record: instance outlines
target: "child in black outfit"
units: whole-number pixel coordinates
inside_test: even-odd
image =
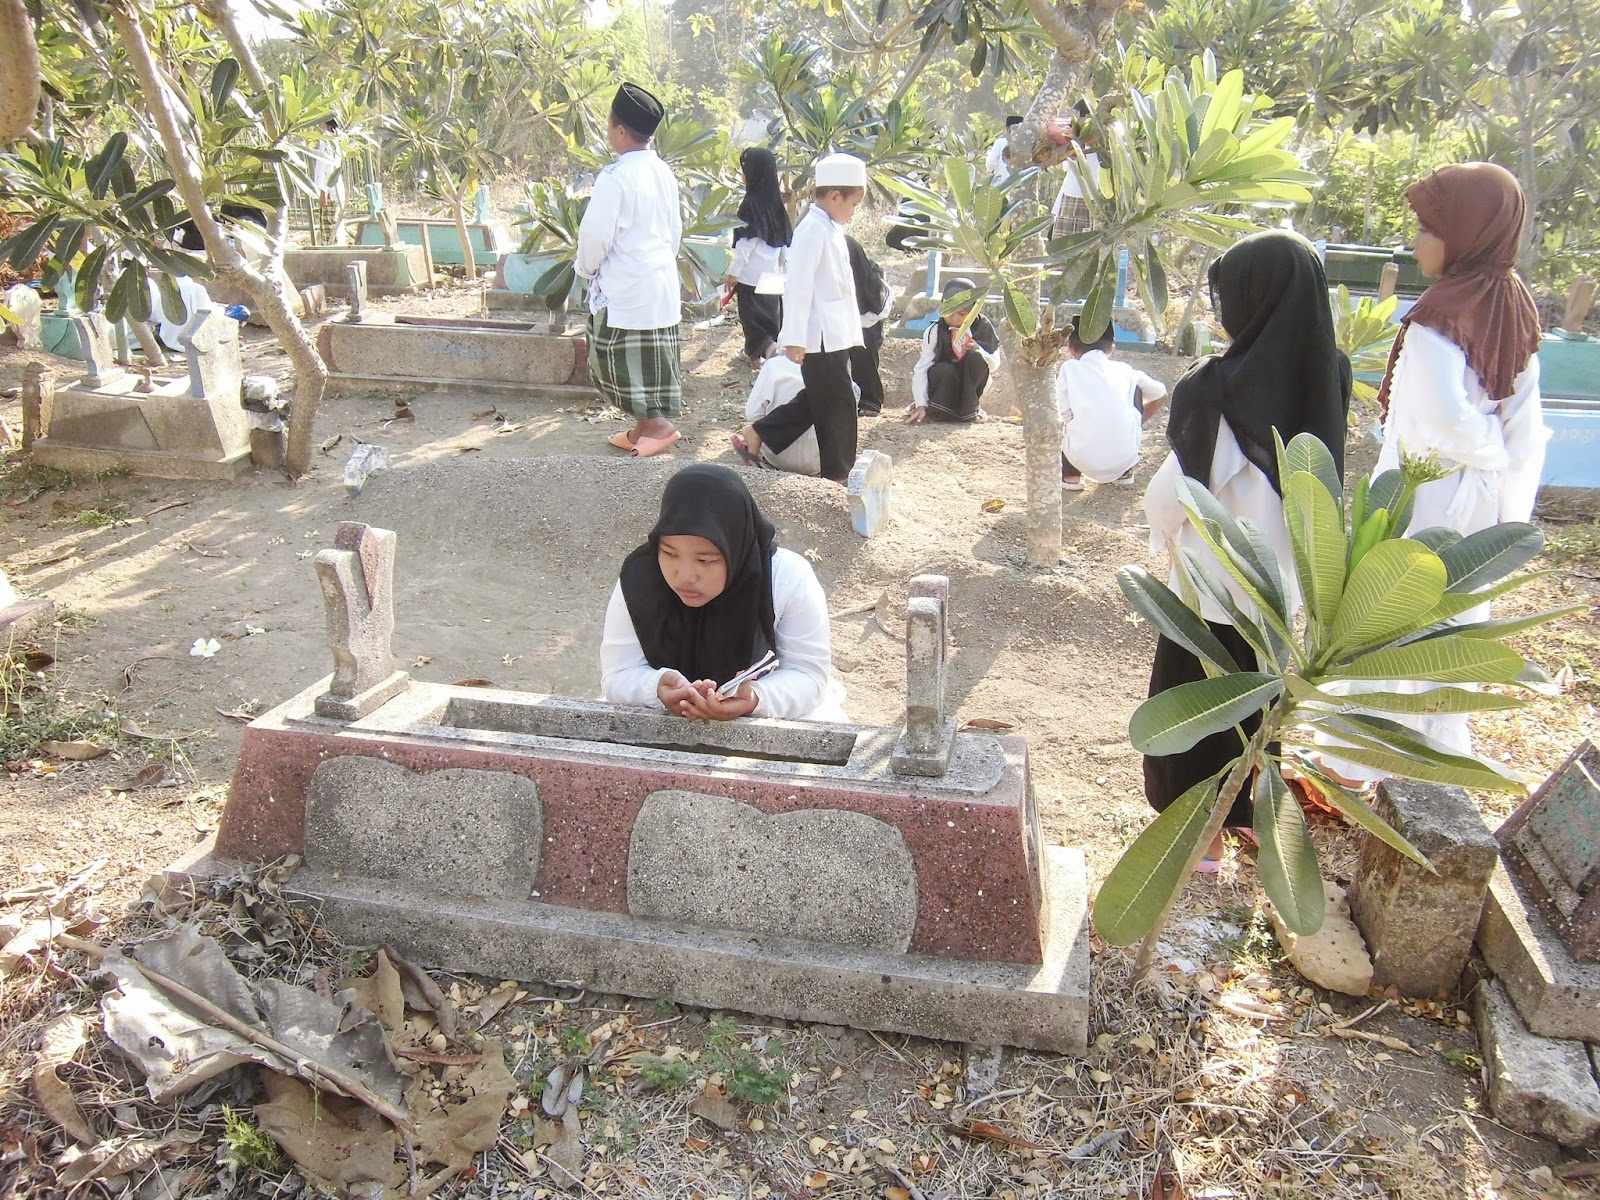
[[[744,335],[744,354],[754,367],[765,358],[778,351],[777,338],[782,322],[782,295],[784,279],[784,254],[791,241],[792,227],[782,198],[774,154],[763,147],[749,147],[741,153],[740,163],[747,190],[737,214],[742,223],[733,233],[734,249],[727,277],[737,298],[739,319]]]
[[[858,415],[876,415],[882,412],[884,390],[879,367],[884,334],[883,323],[892,307],[892,296],[880,266],[868,258],[861,244],[853,237],[846,235],[858,306],[861,313],[863,345],[850,350],[852,377],[858,391]]]
[[[921,424],[929,418],[965,424],[985,418],[979,403],[993,372],[1000,365],[1001,355],[998,336],[991,323],[979,315],[958,342],[954,335],[965,321],[970,306],[933,322],[924,337],[922,353],[912,373],[912,400],[905,417],[906,424]],[[958,278],[947,281],[942,290],[942,300],[947,303],[964,291],[975,291],[977,286],[971,279]]]

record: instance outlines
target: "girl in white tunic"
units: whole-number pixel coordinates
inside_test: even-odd
[[[1201,360],[1174,387],[1167,433],[1173,451],[1146,489],[1146,508],[1154,554],[1188,547],[1207,560],[1211,553],[1187,520],[1176,490],[1181,475],[1202,483],[1232,516],[1251,520],[1264,532],[1281,564],[1291,610],[1299,605],[1292,553],[1282,508],[1273,430],[1286,444],[1303,431],[1323,440],[1342,475],[1347,415],[1352,383],[1349,360],[1337,349],[1324,272],[1314,248],[1298,235],[1274,230],[1236,242],[1211,268],[1209,282],[1219,317],[1231,340],[1225,353]],[[1162,812],[1192,786],[1220,772],[1241,752],[1239,738],[1231,728],[1203,739],[1186,752],[1144,758],[1145,793],[1150,806]],[[1149,689],[1151,695],[1206,677],[1199,660],[1175,641],[1159,637]],[[1254,669],[1257,656],[1220,607],[1202,596],[1202,616],[1241,669]],[[1225,821],[1228,827],[1250,828],[1254,815],[1248,786],[1242,790]],[[1207,851],[1200,870],[1213,873],[1221,852],[1221,835]],[[1252,605],[1234,588],[1234,601],[1246,615],[1257,616]],[[1259,724],[1259,714],[1241,723],[1248,734]]]
[[[844,692],[831,670],[831,632],[825,595],[809,563],[800,555],[776,545],[775,530],[760,511],[738,473],[717,464],[695,464],[673,475],[663,492],[659,517],[647,541],[626,558],[607,610],[601,653],[603,697],[610,702],[663,708],[689,719],[729,720],[744,716],[847,722],[841,706]],[[718,688],[773,651],[779,663],[777,670],[722,697]]]
[[[749,147],[741,153],[740,164],[747,191],[737,213],[741,223],[733,232],[733,253],[727,274],[736,296],[743,337],[744,355],[757,368],[763,360],[778,352],[777,339],[782,323],[782,299],[785,277],[785,255],[792,236],[791,224],[783,201],[775,156],[763,147]]]
[[[1423,274],[1438,279],[1422,295],[1401,324],[1378,397],[1385,415],[1384,444],[1374,474],[1399,468],[1401,451],[1415,455],[1432,454],[1457,472],[1419,488],[1409,530],[1446,527],[1465,536],[1501,522],[1529,520],[1539,484],[1549,432],[1542,419],[1538,379],[1539,318],[1532,296],[1514,271],[1526,211],[1522,189],[1510,171],[1489,162],[1445,166],[1407,189],[1406,198],[1419,220],[1414,253]],[[1459,753],[1472,752],[1466,713],[1397,718]],[[1380,772],[1335,760],[1326,763],[1351,783],[1381,778]],[[1457,618],[1464,623],[1487,619],[1488,604]],[[1391,682],[1389,689],[1423,690],[1419,685]]]

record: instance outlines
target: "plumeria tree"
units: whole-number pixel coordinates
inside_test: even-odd
[[[1028,199],[1036,171],[1024,171],[1001,184],[983,180],[972,161],[946,160],[942,193],[904,176],[888,182],[930,226],[924,242],[984,274],[983,294],[953,299],[950,310],[971,305],[974,314],[996,299],[1003,306],[1003,332],[1017,403],[1024,413],[1027,456],[1029,562],[1051,567],[1059,560],[1061,543],[1060,426],[1050,374],[1062,344],[1066,312],[1054,305],[1040,309],[1040,294],[1071,306],[1081,299],[1081,326],[1086,340],[1096,340],[1112,321],[1120,249],[1129,248],[1134,278],[1150,319],[1159,326],[1167,305],[1167,256],[1172,246],[1194,240],[1219,249],[1258,227],[1259,213],[1307,199],[1312,178],[1283,146],[1295,127],[1291,117],[1263,123],[1255,116],[1268,102],[1246,92],[1242,73],[1216,74],[1214,61],[1201,57],[1188,74],[1151,72],[1147,59],[1130,60],[1125,77],[1130,81],[1113,119],[1102,118],[1104,174],[1101,189],[1085,188],[1094,228],[1051,241],[1042,257],[1035,248],[1047,222]]]
[[[1114,946],[1141,942],[1140,969],[1147,969],[1176,899],[1242,791],[1250,789],[1262,885],[1289,929],[1304,935],[1321,928],[1325,897],[1316,849],[1283,770],[1296,771],[1349,820],[1426,867],[1426,859],[1355,794],[1331,778],[1308,756],[1319,739],[1335,739],[1341,758],[1397,777],[1524,795],[1525,781],[1502,767],[1445,747],[1394,718],[1417,714],[1466,713],[1517,708],[1521,698],[1488,688],[1546,680],[1505,638],[1575,611],[1581,606],[1497,619],[1477,619],[1474,610],[1538,576],[1512,576],[1542,550],[1543,534],[1532,524],[1504,523],[1467,536],[1436,528],[1401,537],[1410,522],[1416,488],[1445,474],[1431,462],[1405,457],[1403,468],[1357,484],[1347,507],[1334,460],[1319,439],[1303,433],[1277,452],[1293,561],[1279,562],[1260,528],[1231,516],[1205,488],[1184,476],[1178,485],[1182,505],[1208,551],[1178,550],[1178,592],[1136,566],[1123,567],[1117,581],[1136,612],[1202,661],[1208,678],[1160,692],[1136,709],[1128,727],[1133,746],[1144,754],[1181,754],[1209,735],[1236,729],[1241,752],[1223,772],[1190,788],[1148,826],[1115,864],[1095,900],[1094,927]],[[1235,660],[1200,616],[1201,596],[1220,606],[1252,650],[1251,662]],[[1287,599],[1292,575],[1305,599],[1300,628]],[[1261,722],[1248,737],[1238,723],[1258,713]],[[1390,680],[1427,684],[1427,690],[1397,689]]]

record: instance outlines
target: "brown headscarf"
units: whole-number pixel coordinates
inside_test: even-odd
[[[1444,240],[1447,256],[1443,275],[1425,291],[1405,318],[1390,354],[1379,396],[1380,412],[1387,414],[1391,381],[1408,324],[1419,323],[1438,331],[1462,349],[1468,362],[1490,396],[1498,402],[1511,394],[1514,380],[1539,348],[1540,322],[1531,294],[1514,270],[1525,218],[1525,201],[1521,187],[1512,173],[1493,163],[1475,162],[1445,166],[1408,188],[1405,197],[1423,225]]]

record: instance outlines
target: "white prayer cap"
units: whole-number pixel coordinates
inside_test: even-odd
[[[867,187],[866,165],[862,160],[849,154],[835,153],[823,157],[815,163],[815,183],[817,187],[856,187],[863,188]]]

